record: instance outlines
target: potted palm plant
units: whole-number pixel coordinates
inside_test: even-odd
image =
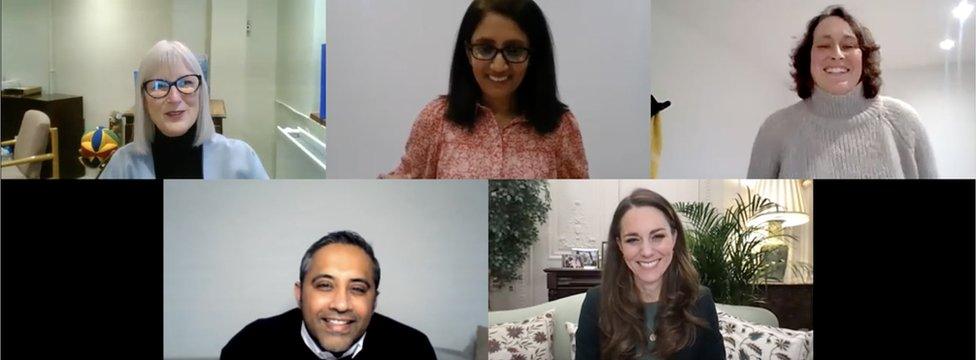
[[[687,242],[695,265],[700,274],[702,285],[710,288],[716,302],[735,305],[754,305],[762,302],[759,285],[766,281],[776,266],[780,266],[785,259],[770,260],[775,250],[761,245],[770,239],[796,240],[789,234],[769,235],[763,228],[747,223],[755,216],[774,207],[775,203],[747,189],[746,195],[738,194],[732,206],[721,212],[708,203],[700,202],[679,202],[675,204],[676,211],[683,216]]]

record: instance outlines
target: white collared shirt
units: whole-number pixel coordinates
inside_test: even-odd
[[[304,320],[301,325],[301,333],[303,340],[306,345],[318,358],[326,360],[337,360],[337,358],[329,351],[322,350],[308,332],[304,322]],[[365,332],[351,347],[340,356],[343,357],[355,357],[362,349],[365,337]]]

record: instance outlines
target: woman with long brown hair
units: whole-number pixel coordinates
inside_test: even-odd
[[[661,195],[646,189],[637,189],[619,203],[611,222],[601,285],[589,290],[583,303],[576,337],[577,345],[576,359],[725,359],[723,340],[719,330],[715,304],[708,288],[702,287],[685,242],[683,226],[671,204]]]

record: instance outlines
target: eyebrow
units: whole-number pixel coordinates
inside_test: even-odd
[[[662,227],[650,231],[649,234],[653,234],[652,235],[662,231],[666,231],[667,230],[663,227]],[[631,232],[624,235],[623,237],[634,236],[639,236],[639,234],[635,232]]]
[[[309,281],[313,283],[319,279],[326,279],[335,281],[335,279],[332,275],[326,274],[320,274],[313,277],[313,278]],[[365,285],[370,288],[372,288],[371,283],[367,279],[361,278],[352,278],[349,282],[361,283]]]
[[[842,40],[848,39],[852,39],[856,40],[857,39],[856,36],[848,34],[844,34],[844,37],[843,35]],[[823,35],[816,39],[827,39],[832,40],[833,38],[831,34],[827,34]]]
[[[509,46],[515,46],[526,47],[528,46],[527,42],[519,39],[510,39],[502,42],[500,45],[504,47]],[[495,45],[498,43],[493,39],[481,37],[473,40],[471,43],[476,45],[481,44],[488,44]]]

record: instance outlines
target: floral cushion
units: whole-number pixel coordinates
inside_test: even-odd
[[[570,359],[575,359],[576,347],[576,338],[577,324],[570,322],[566,322],[565,324],[567,332],[568,332],[571,346],[570,353]]]
[[[784,360],[806,360],[812,355],[812,331],[799,331],[751,323],[737,318],[719,310],[718,314],[719,326],[724,339],[727,359],[761,359]]]
[[[553,309],[542,314],[519,322],[505,323],[490,326],[488,332],[488,350],[489,360],[553,360],[553,354],[552,347],[554,330]]]

